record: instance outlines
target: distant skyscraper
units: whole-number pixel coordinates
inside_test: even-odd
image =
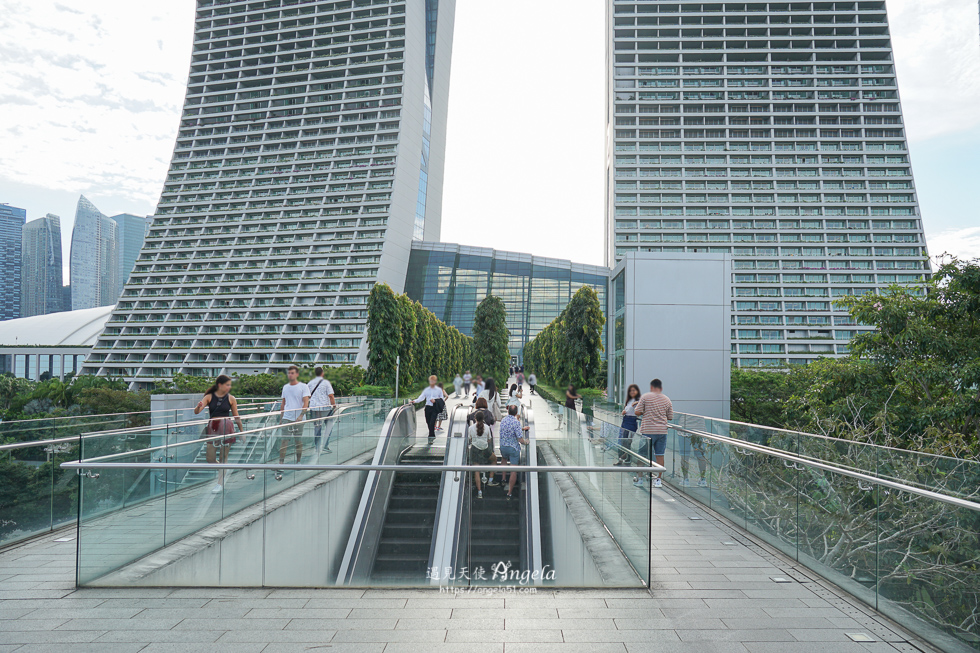
[[[21,278],[22,252],[21,233],[26,220],[26,210],[0,203],[0,277],[2,281],[0,295],[0,321],[21,317]]]
[[[21,317],[26,317],[57,312],[63,310],[61,225],[59,216],[49,214],[44,217],[28,222],[23,226],[22,239]]]
[[[119,288],[118,279],[119,270],[118,255],[118,228],[116,222],[102,214],[88,199],[82,196],[78,202],[72,236],[70,258],[70,282],[72,289],[72,310],[110,305],[117,301]]]
[[[117,296],[121,294],[122,290],[132,271],[138,258],[152,218],[127,214],[121,214],[110,218],[117,223],[117,232],[119,255],[118,289]]]
[[[96,348],[86,363],[86,370],[147,383],[180,372],[201,375],[262,371],[294,363],[366,362],[365,331],[368,293],[376,281],[386,281],[399,293],[403,288],[413,239],[439,239],[446,124],[455,0],[292,1],[198,0],[195,18],[195,40],[184,110],[170,169],[143,253]]]
[[[930,273],[904,128],[884,2],[709,3],[682,1],[609,0],[607,174],[607,264],[632,251],[725,252],[733,254],[733,361],[742,366],[782,366],[848,352],[848,342],[861,327],[832,303],[836,297],[874,292],[893,283],[914,283]]]

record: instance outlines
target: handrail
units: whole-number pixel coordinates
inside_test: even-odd
[[[51,417],[41,417],[34,419],[11,420],[7,421],[0,421],[0,427],[8,425],[27,425],[52,420],[66,420],[70,419],[79,420],[85,418],[95,418],[114,417],[134,415],[150,415],[158,413],[172,413],[180,408],[176,408],[156,410],[84,415],[71,415]],[[242,397],[243,401],[253,402],[272,401],[278,400],[278,398]],[[186,393],[189,394],[198,394],[196,393]]]
[[[801,464],[850,477],[861,481],[882,485],[896,490],[939,501],[963,508],[980,512],[980,503],[970,501],[866,474],[849,469],[787,453],[779,450],[752,443],[746,441],[689,429],[670,424],[670,428],[685,433],[732,445],[732,446],[768,455],[788,461]]]
[[[922,452],[883,445],[870,442],[862,442],[854,440],[847,440],[830,436],[776,427],[762,425],[685,413],[675,413],[675,420],[678,415],[686,415],[716,422],[720,422],[748,427],[804,436],[837,442],[842,442],[892,451],[931,457],[958,462],[967,462],[976,464],[980,461],[926,452]]]
[[[82,462],[100,461],[119,456],[127,456],[135,454],[146,453],[174,447],[183,446],[199,443],[205,443],[211,440],[226,438],[230,436],[221,434],[172,444],[159,445],[147,448],[115,453],[88,459]],[[304,419],[299,423],[313,423],[338,418],[345,413],[349,407],[359,407],[363,404],[345,404],[336,406],[337,410],[330,415],[318,418],[310,418]],[[236,436],[256,435],[261,431],[265,431],[282,428],[282,423],[276,425],[236,432]],[[269,435],[262,433],[263,438]],[[74,440],[79,438],[71,438]]]
[[[211,418],[162,423],[160,424],[85,433],[79,435],[26,442],[22,442],[0,445],[0,451],[42,446],[50,444],[58,444],[98,438],[131,434],[162,429],[198,426],[207,424]],[[243,421],[264,417],[270,417],[276,415],[280,411],[272,411],[238,416]],[[346,404],[337,404],[336,407],[357,406],[362,405],[357,403],[350,403]],[[228,419],[235,419],[230,415]],[[135,451],[125,453],[135,453]]]
[[[205,463],[124,463],[102,462],[97,459],[86,461],[72,461],[61,463],[61,467],[67,469],[85,470],[90,469],[159,469],[252,470],[260,470],[339,471],[352,470],[371,471],[405,471],[405,465],[389,464],[358,464],[354,465],[334,464],[293,464],[287,463],[277,464]],[[649,466],[618,467],[612,466],[564,466],[528,465],[509,465],[507,471],[526,472],[609,472],[634,474],[638,472],[666,472],[666,467],[653,464]],[[482,472],[501,472],[501,467],[496,465],[413,465],[409,468],[414,472],[436,472],[459,471]]]
[[[144,431],[206,424],[211,419],[166,423],[106,431],[84,433],[79,435],[28,442],[12,443],[0,446],[0,451],[42,446],[50,444],[59,444],[106,437],[124,435]],[[267,417],[275,414],[275,412],[268,413],[257,413],[239,417],[243,420],[260,417]]]

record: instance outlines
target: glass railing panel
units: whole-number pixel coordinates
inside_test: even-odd
[[[740,450],[736,449],[736,455],[740,458],[739,470],[744,486],[744,504],[745,528],[780,549],[793,558],[797,558],[797,528],[799,471],[782,460],[746,449]]]
[[[847,476],[806,465],[798,465],[798,536],[797,541],[798,559],[806,565],[868,603],[875,605],[874,590],[877,574],[876,552],[879,534],[875,486]]]
[[[946,651],[980,650],[980,624],[976,615],[980,601],[980,545],[976,534],[980,531],[980,512],[905,492],[880,487],[877,491],[879,506],[877,518],[880,533],[877,544],[878,570],[877,577],[878,609],[898,622],[910,627],[935,645]]]
[[[96,477],[80,476],[77,576],[79,585],[95,581],[144,553],[163,546],[166,523],[166,498],[165,487],[155,483],[153,470],[120,468],[101,468],[90,473]],[[150,451],[121,456],[119,462],[150,463]]]
[[[69,442],[8,449],[0,453],[0,537],[0,546],[46,532],[71,521],[75,518],[74,500],[77,490],[76,473],[59,468],[62,461],[77,460],[77,446]]]

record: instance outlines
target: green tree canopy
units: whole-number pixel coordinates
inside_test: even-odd
[[[506,310],[500,297],[489,295],[477,306],[473,330],[474,348],[474,367],[485,377],[492,377],[500,384],[506,383],[510,361],[509,342],[510,335],[506,323]]]
[[[577,387],[601,387],[605,385],[601,354],[603,350],[602,335],[605,319],[597,293],[590,286],[583,286],[576,293],[561,314],[534,338],[524,349],[525,367],[547,382],[557,385],[573,384]]]

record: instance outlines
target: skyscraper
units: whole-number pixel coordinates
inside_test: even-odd
[[[101,213],[87,198],[81,196],[77,205],[70,250],[70,277],[73,310],[103,306],[115,303],[118,296],[118,228],[115,222]]]
[[[62,247],[60,217],[48,213],[47,216],[25,223],[22,232],[21,316],[25,317],[48,314],[64,310],[63,302],[62,269]]]
[[[110,217],[117,225],[117,239],[119,268],[118,273],[118,288],[117,297],[121,294],[122,290],[132,271],[138,258],[151,222],[152,218],[127,214],[122,214]]]
[[[367,295],[377,280],[402,291],[413,238],[439,238],[454,0],[230,1],[199,0],[187,93],[172,163],[149,235],[111,320],[87,363],[87,371],[149,382],[178,373],[260,372],[293,363],[366,361],[364,335]]]
[[[26,210],[10,206],[6,204],[0,204],[0,278],[3,282],[0,297],[0,321],[21,317],[21,268],[22,254],[21,231],[26,220]]]
[[[923,279],[930,271],[903,123],[884,1],[763,3],[645,2],[637,0],[608,0],[607,260],[610,264],[628,251],[730,252],[733,256],[733,361],[743,366],[782,366],[846,352],[858,325],[832,303],[836,298]]]

